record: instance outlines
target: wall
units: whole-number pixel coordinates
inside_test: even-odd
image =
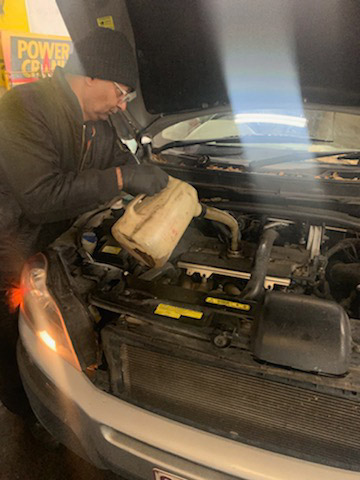
[[[2,5],[2,9],[4,13],[0,17],[0,30],[4,29],[9,30],[17,30],[25,32],[29,31],[29,27],[26,8],[25,0],[0,0],[0,6]]]
[[[32,33],[68,36],[68,32],[59,11],[55,0],[26,0],[29,26]]]
[[[13,30],[25,32],[29,32],[29,26],[27,17],[27,13],[25,0],[0,0],[0,30]],[[5,73],[2,55],[1,42],[0,45],[0,97],[6,91],[5,86]]]
[[[0,45],[0,96],[4,93],[5,89],[16,83],[21,83],[21,77],[13,72],[19,67],[15,65],[17,60],[14,56],[14,42],[10,44],[9,38],[17,38],[18,32],[22,34],[29,32],[34,38],[36,44],[37,34],[47,37],[42,41],[39,36],[39,41],[44,45],[52,41],[59,43],[61,39],[55,39],[54,35],[61,36],[68,36],[68,32],[61,16],[55,0],[0,0],[0,34],[2,30],[3,32]],[[45,58],[35,58],[32,55],[33,60],[31,64],[39,63],[45,68]],[[2,57],[6,55],[7,68],[9,72],[5,72],[5,67]],[[50,58],[46,61],[54,63],[54,59]],[[6,76],[12,72],[10,77]],[[36,72],[41,71],[36,68]],[[2,46],[4,51],[1,51]],[[10,57],[10,50],[12,53]]]

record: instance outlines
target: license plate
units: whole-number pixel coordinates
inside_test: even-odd
[[[167,472],[154,468],[153,471],[154,476],[154,480],[187,480],[182,477],[180,477],[171,473]]]

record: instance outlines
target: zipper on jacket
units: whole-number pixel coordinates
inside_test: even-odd
[[[83,125],[82,136],[81,152],[80,156],[80,160],[79,173],[83,169],[88,153],[90,149],[93,138],[95,137],[96,131],[94,126],[92,126],[92,130],[90,139],[87,141],[86,148],[85,148],[86,132],[86,125]]]
[[[85,143],[85,136],[86,130],[86,126],[85,123],[82,127],[82,135],[81,148],[79,162],[79,172],[81,171],[83,164],[83,154]]]

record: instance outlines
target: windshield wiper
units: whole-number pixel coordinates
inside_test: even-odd
[[[360,160],[360,151],[355,151],[351,152],[343,152],[340,154],[336,154],[334,155],[339,155],[338,159],[349,160]]]
[[[225,137],[199,140],[182,140],[170,142],[160,147],[153,149],[153,153],[160,153],[168,149],[185,147],[199,145],[206,145],[215,147],[221,145],[233,144],[258,143],[267,143],[272,140],[275,140],[280,143],[306,143],[310,141],[318,143],[332,143],[332,140],[326,140],[318,138],[310,138],[306,137],[285,135],[267,134],[253,134],[240,137],[237,135],[229,136]]]
[[[312,137],[308,139],[312,142],[321,143],[333,143],[333,140],[329,140],[318,138]]]
[[[242,144],[241,139],[237,136],[230,136],[228,137],[218,138],[199,140],[180,141],[176,141],[170,142],[162,146],[157,148],[153,148],[153,153],[157,154],[168,149],[182,147],[206,144],[220,144],[235,143]]]

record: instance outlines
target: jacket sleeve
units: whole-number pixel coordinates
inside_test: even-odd
[[[126,144],[122,142],[118,135],[115,127],[111,125],[111,133],[113,140],[113,146],[111,158],[111,166],[120,166],[126,164],[133,163],[137,163],[134,156],[129,149]]]
[[[112,164],[115,166],[119,166],[132,163],[133,164],[137,163],[134,156],[128,148],[119,140],[118,139],[115,143],[114,148],[114,153],[113,160]]]
[[[100,162],[103,168],[115,167],[130,163],[137,163],[134,156],[125,144],[121,142],[121,141],[114,126],[109,121],[99,121],[94,124],[96,133],[95,140],[92,146],[92,153],[94,165],[98,165]]]
[[[116,175],[115,166],[102,169],[90,169],[79,172],[73,171],[66,172],[61,168],[59,150],[54,146],[54,141],[44,118],[41,114],[32,115],[21,105],[16,106],[16,102],[10,106],[13,111],[7,112],[2,103],[0,127],[0,170],[27,218],[34,223],[46,223],[73,218],[110,200],[119,194]],[[14,108],[19,108],[23,111],[21,117],[13,112]]]

